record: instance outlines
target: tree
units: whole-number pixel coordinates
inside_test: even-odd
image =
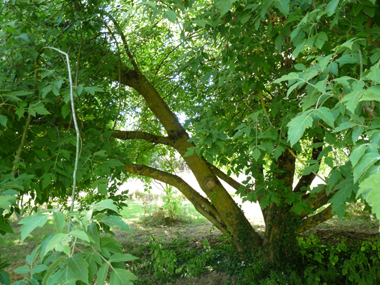
[[[117,183],[131,174],[141,175],[162,181],[179,189],[199,211],[223,233],[230,236],[240,252],[253,252],[263,249],[262,256],[272,262],[281,257],[294,258],[297,252],[296,234],[327,220],[334,214],[343,217],[346,202],[364,198],[371,204],[374,214],[379,212],[378,189],[372,189],[378,179],[379,139],[378,109],[379,91],[377,87],[380,52],[378,48],[376,18],[378,7],[375,1],[313,1],[267,0],[262,2],[248,1],[93,1],[86,2],[40,1],[22,1],[2,4],[2,112],[0,116],[2,148],[2,174],[10,173],[13,163],[17,172],[35,176],[24,178],[22,193],[30,193],[40,204],[54,197],[67,198],[75,144],[70,113],[66,67],[60,56],[45,48],[53,46],[70,53],[74,74],[76,105],[82,134],[80,168],[77,181],[79,189],[96,189],[104,195],[117,189]],[[165,153],[177,150],[195,176],[206,197],[202,196],[178,176],[149,166],[151,153]],[[260,202],[266,225],[264,238],[254,230],[238,206],[221,184],[219,179],[226,181],[248,200]],[[322,166],[330,169],[325,185],[310,189],[311,183]],[[230,178],[230,173],[244,172],[252,178],[243,185]],[[337,149],[349,150],[349,158],[341,164],[333,158]],[[300,180],[295,185],[297,162],[302,164]],[[318,214],[309,215],[328,203],[332,204]],[[178,114],[186,116],[186,124],[180,124]],[[19,144],[20,134],[25,134],[27,142]],[[15,157],[18,148],[22,149],[19,163]],[[108,180],[115,183],[107,190]]]

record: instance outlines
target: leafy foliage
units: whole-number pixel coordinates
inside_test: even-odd
[[[28,266],[18,267],[15,272],[25,275],[24,279],[13,284],[23,284],[27,282],[31,284],[57,284],[62,281],[71,284],[80,281],[86,284],[91,284],[95,279],[103,284],[108,275],[112,284],[129,284],[138,278],[125,268],[124,263],[135,260],[134,255],[122,253],[121,245],[112,237],[101,235],[102,232],[113,233],[109,226],[115,225],[125,231],[130,232],[129,226],[122,221],[119,216],[105,215],[106,210],[118,211],[112,200],[103,200],[103,201],[92,204],[87,211],[73,212],[66,215],[52,210],[26,218],[20,221],[23,226],[21,233],[23,239],[38,226],[42,226],[46,223],[49,214],[54,216],[53,220],[57,233],[46,236],[27,258]],[[74,227],[70,232],[62,231],[66,220],[70,220]]]

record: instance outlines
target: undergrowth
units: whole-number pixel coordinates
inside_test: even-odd
[[[134,274],[140,275],[139,280],[133,284],[169,284],[180,278],[196,277],[205,272],[224,272],[231,276],[237,276],[237,284],[272,284],[306,284],[310,285],[323,284],[380,284],[380,240],[369,242],[363,242],[355,247],[349,247],[344,240],[336,245],[322,244],[317,236],[312,235],[298,239],[302,258],[294,264],[280,263],[272,265],[264,264],[257,255],[252,255],[248,260],[242,260],[233,246],[222,242],[210,248],[207,240],[203,240],[203,248],[193,249],[187,238],[178,238],[168,243],[164,243],[151,237],[150,245],[135,248],[133,253],[141,258],[133,263]]]

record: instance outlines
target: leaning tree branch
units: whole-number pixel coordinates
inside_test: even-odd
[[[112,132],[112,137],[122,140],[133,140],[138,139],[145,140],[145,141],[157,144],[162,144],[170,146],[172,146],[174,142],[171,138],[151,134],[146,132],[138,131],[125,131],[115,130],[113,134]]]
[[[297,231],[298,234],[306,231],[313,227],[314,227],[323,222],[324,222],[332,217],[332,209],[330,204],[328,207],[319,213],[309,217],[303,220],[303,226],[299,229]]]
[[[218,212],[212,204],[207,199],[202,196],[196,191],[180,177],[160,170],[143,165],[129,164],[125,164],[126,171],[132,173],[149,177],[163,182],[173,186],[177,188],[180,192],[184,194],[186,197],[195,207],[202,215],[204,215],[220,229],[224,234],[228,234],[228,230]]]

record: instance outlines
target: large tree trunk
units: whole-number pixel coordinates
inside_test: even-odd
[[[266,207],[263,212],[266,228],[263,243],[263,254],[262,258],[272,263],[285,261],[288,262],[298,257],[297,237],[296,232],[300,224],[301,218],[293,213],[290,206],[284,202],[285,198],[280,196],[277,204],[273,203]],[[277,162],[277,167],[278,173],[275,174],[275,181],[273,184],[274,190],[277,194],[292,191],[292,187],[295,168],[295,162],[294,151],[286,149],[279,158]]]

